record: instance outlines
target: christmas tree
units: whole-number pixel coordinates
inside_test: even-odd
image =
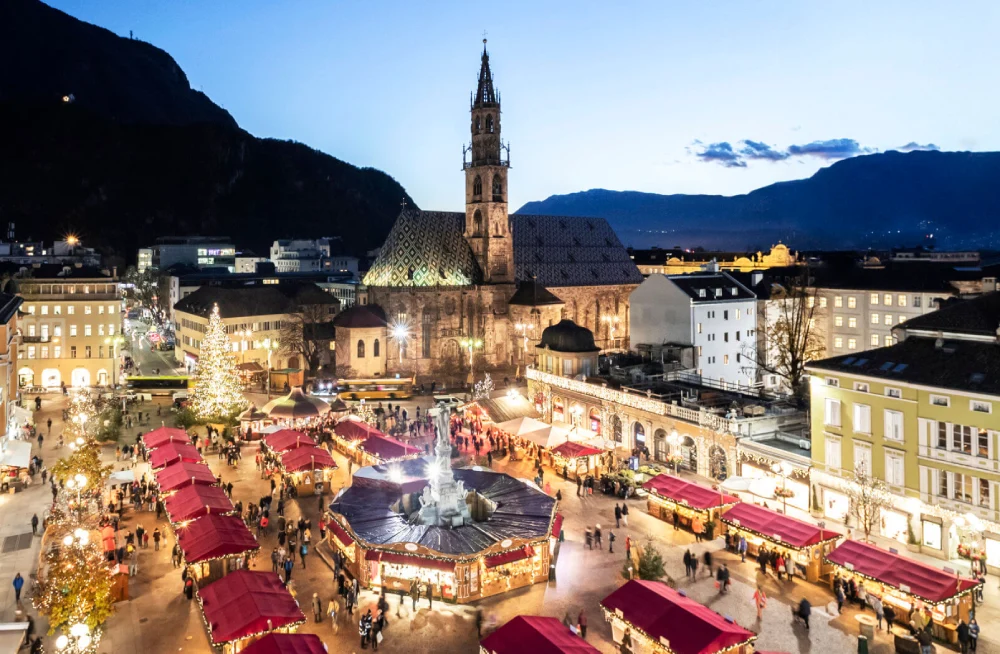
[[[246,406],[247,402],[243,395],[241,386],[236,370],[236,362],[230,352],[230,343],[220,316],[218,306],[214,305],[202,343],[194,377],[192,408],[198,419],[206,420],[229,421]]]
[[[49,634],[53,634],[57,629],[80,623],[86,624],[91,630],[94,651],[100,636],[100,628],[114,611],[114,602],[112,594],[113,576],[113,567],[105,558],[98,544],[90,541],[88,531],[78,527],[73,534],[67,535],[61,546],[50,548],[44,558],[43,572],[40,576],[40,587],[34,598],[35,607],[49,619]]]

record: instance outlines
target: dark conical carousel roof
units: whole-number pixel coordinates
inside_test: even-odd
[[[508,302],[509,305],[534,307],[565,304],[562,300],[547,289],[542,285],[532,280],[527,280],[519,283],[516,291]]]
[[[593,334],[589,329],[580,326],[570,320],[565,319],[543,330],[539,346],[544,347],[556,352],[575,353],[598,352],[599,348],[595,345]]]

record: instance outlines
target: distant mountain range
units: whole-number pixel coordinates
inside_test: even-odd
[[[782,240],[794,249],[821,249],[887,247],[925,243],[925,237],[932,233],[937,247],[953,249],[972,248],[990,249],[1000,247],[1000,152],[952,152],[918,151],[906,153],[892,151],[847,159],[820,170],[808,179],[777,183],[739,196],[673,195],[598,189],[552,197],[523,205],[519,213],[603,217],[609,220],[625,243],[641,248],[653,245],[757,250]]]
[[[0,11],[0,171],[0,225],[16,222],[18,239],[53,240],[71,232],[106,253],[134,260],[137,248],[151,244],[156,237],[170,235],[226,235],[263,253],[276,238],[342,235],[345,249],[357,253],[381,244],[399,212],[400,202],[416,205],[394,178],[373,168],[359,168],[299,143],[257,138],[240,129],[234,118],[203,94],[190,88],[186,75],[167,53],[145,42],[126,38],[76,19],[35,0],[1,0]]]

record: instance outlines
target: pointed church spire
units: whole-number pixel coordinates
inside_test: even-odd
[[[494,89],[492,75],[489,63],[489,56],[486,46],[488,40],[484,37],[483,42],[484,47],[481,59],[481,68],[479,76],[477,91],[473,101],[473,107],[481,107],[487,105],[497,104],[497,95]]]

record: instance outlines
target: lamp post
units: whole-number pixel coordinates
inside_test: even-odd
[[[680,442],[680,437],[675,427],[671,431],[667,439],[668,444],[670,445],[671,457],[673,460],[675,471],[675,476],[679,476],[678,464],[679,460],[679,454],[678,449]]]
[[[88,651],[93,643],[93,639],[90,628],[85,623],[76,623],[70,627],[69,633],[60,635],[55,642],[56,650],[61,653],[72,654],[81,654]],[[67,539],[73,540],[73,536],[67,536]]]
[[[237,334],[240,337],[243,344],[242,348],[242,363],[245,363],[246,352],[248,348],[247,343],[251,341],[253,333],[251,329],[247,329],[242,331],[238,331]]]
[[[617,315],[603,315],[601,321],[608,325],[608,329],[610,345],[614,347],[614,334],[617,324],[621,321]]]
[[[267,374],[266,387],[267,399],[270,400],[270,378],[272,366],[271,361],[272,354],[280,348],[277,339],[266,338],[263,342],[263,346],[267,353]]]
[[[780,463],[776,463],[771,466],[772,472],[781,476],[782,482],[782,499],[783,513],[787,515],[787,508],[786,503],[787,497],[786,484],[787,478],[792,471],[792,465],[787,461],[781,461]]]
[[[390,333],[391,337],[396,341],[399,352],[399,362],[401,369],[403,363],[404,353],[410,334],[406,324],[404,323],[395,323],[391,328]]]
[[[470,386],[474,379],[474,353],[476,349],[480,349],[483,347],[483,343],[481,339],[467,338],[463,338],[460,343],[461,347],[468,349],[469,353],[469,363],[470,367],[469,380]]]
[[[87,477],[81,474],[77,474],[65,482],[65,487],[71,490],[76,490],[77,494],[77,504],[80,505],[81,501],[81,493],[84,488],[86,488],[88,481]],[[82,439],[77,438],[77,441],[81,441]]]
[[[118,335],[105,338],[104,342],[112,347],[113,368],[112,366],[112,386],[118,386],[119,370],[120,366],[119,365],[117,351],[119,347],[124,344],[125,340],[122,335]]]

